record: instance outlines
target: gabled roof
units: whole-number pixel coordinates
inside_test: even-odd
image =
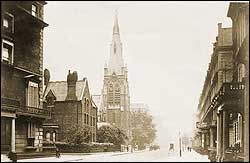
[[[56,98],[56,101],[65,101],[67,94],[68,87],[67,85],[67,81],[53,81],[49,82],[47,87],[44,93],[43,99],[44,101],[46,97],[50,90],[51,90]],[[76,83],[76,91],[77,101],[82,100],[82,97],[86,86],[87,80],[78,80]]]

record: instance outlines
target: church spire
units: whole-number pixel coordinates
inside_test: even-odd
[[[119,34],[119,30],[118,19],[118,13],[116,9],[115,12],[115,20],[113,28],[113,34]]]
[[[115,19],[113,29],[113,37],[110,52],[110,57],[108,67],[108,69],[111,74],[115,72],[117,74],[121,74],[122,70],[122,66],[123,68],[124,66],[122,55],[122,44],[120,40],[119,27],[118,22],[118,18],[117,11],[116,9],[115,15]]]

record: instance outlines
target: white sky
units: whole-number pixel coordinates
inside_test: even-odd
[[[128,66],[128,74],[130,90],[131,102],[140,102],[148,104],[151,113],[157,126],[157,141],[160,143],[166,143],[169,139],[174,138],[179,130],[183,132],[189,132],[192,130],[193,114],[197,108],[199,96],[201,92],[213,46],[212,45],[217,35],[217,25],[219,22],[223,23],[223,27],[231,27],[231,21],[227,16],[229,2],[166,2],[162,1],[154,2],[114,2],[90,2],[82,1],[66,2],[50,1],[45,7],[45,21],[50,25],[45,29],[44,36],[44,68],[50,69],[51,80],[66,80],[68,70],[78,71],[78,80],[86,76],[89,82],[91,94],[100,94],[103,83],[104,64],[109,58],[115,9],[118,9],[118,18],[120,28],[121,40],[123,44],[123,57]]]

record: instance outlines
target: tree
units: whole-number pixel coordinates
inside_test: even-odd
[[[123,131],[118,128],[114,126],[113,126],[103,125],[105,126],[101,126],[97,131],[97,142],[102,143],[113,143],[115,145],[120,145],[124,143],[128,139],[126,135],[125,135]]]
[[[153,118],[152,116],[145,112],[133,112],[132,115],[132,137],[133,137],[132,141],[133,145],[138,145],[139,149],[141,149],[145,148],[144,144],[151,144],[155,139],[156,135],[156,131],[155,126],[152,122]]]
[[[90,127],[88,126],[80,126],[74,125],[72,126],[66,131],[65,136],[66,134],[65,142],[73,144],[77,144],[88,143],[91,139],[90,131]]]

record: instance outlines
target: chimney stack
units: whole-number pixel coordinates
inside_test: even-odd
[[[76,91],[76,83],[78,79],[78,76],[76,71],[75,71],[72,73],[70,73],[70,69],[67,77],[67,85],[68,87],[66,100],[77,100]]]

